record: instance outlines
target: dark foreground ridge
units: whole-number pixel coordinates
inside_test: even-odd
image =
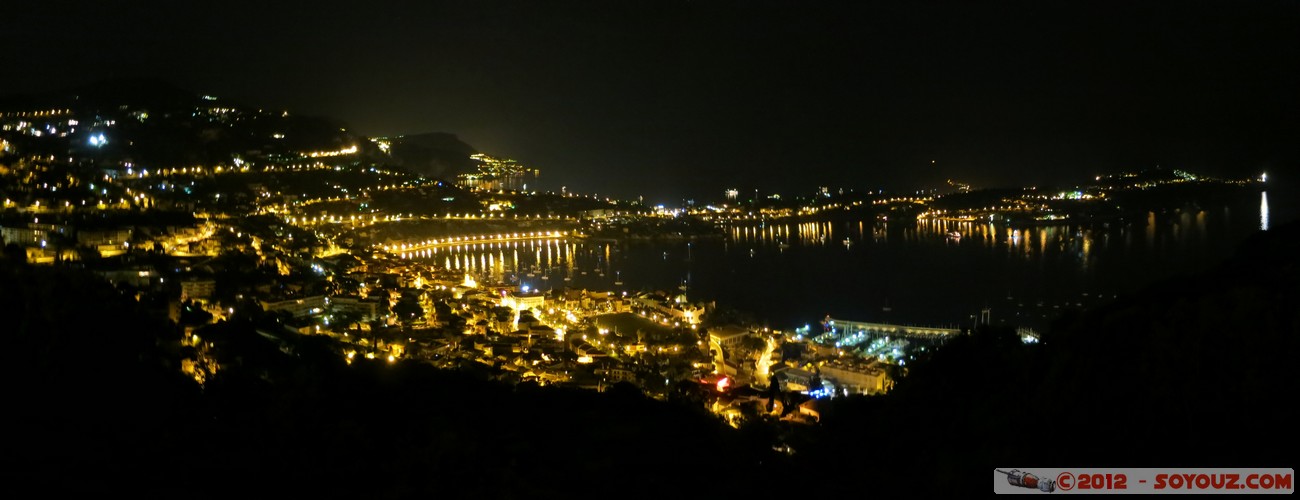
[[[1010,331],[988,330],[954,340],[911,371],[887,397],[838,400],[825,415],[808,454],[838,461],[841,468],[864,471],[860,480],[904,492],[914,488],[956,492],[987,482],[988,469],[1019,464],[1059,467],[1292,467],[1296,464],[1295,407],[1290,401],[1300,379],[1295,363],[1300,320],[1300,226],[1294,222],[1245,241],[1234,257],[1212,272],[1163,282],[1138,294],[1076,316],[1061,318],[1040,345],[1023,345]],[[834,483],[836,490],[853,491],[849,483]]]
[[[157,494],[196,493],[397,497],[438,495],[516,498],[686,496],[840,492],[854,494],[988,491],[988,468],[1027,466],[1114,467],[1295,467],[1296,340],[1300,327],[1300,224],[1292,223],[1249,239],[1235,256],[1213,272],[1174,280],[1058,323],[1039,345],[1022,345],[1010,331],[984,330],[955,340],[916,366],[887,396],[835,399],[817,427],[728,428],[696,406],[647,399],[628,386],[601,393],[500,384],[463,371],[443,371],[413,362],[345,364],[320,337],[285,338],[280,344],[257,335],[255,319],[234,319],[211,330],[211,341],[224,344],[223,369],[201,389],[178,370],[180,331],[156,312],[79,270],[25,266],[6,259],[0,267],[0,315],[7,354],[2,377],[11,425],[3,468],[23,482],[55,491],[126,491]],[[797,451],[788,457],[771,451],[770,439],[778,434]]]
[[[179,332],[99,281],[72,270],[4,266],[1,313],[12,321],[4,333],[13,361],[5,364],[5,393],[11,396],[10,415],[17,417],[3,467],[28,481],[62,491],[195,491],[219,493],[357,494],[364,498],[457,492],[491,497],[558,496],[572,491],[623,488],[666,493],[699,486],[688,478],[698,474],[737,475],[758,466],[735,434],[705,412],[645,398],[633,387],[618,387],[605,393],[507,385],[478,378],[469,372],[443,371],[424,364],[358,360],[349,367],[320,337],[290,338],[281,347],[256,334],[253,323],[227,322],[206,334],[233,354],[201,391],[173,365]]]

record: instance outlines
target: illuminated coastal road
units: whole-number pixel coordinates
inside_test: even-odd
[[[515,241],[542,240],[564,238],[569,234],[563,231],[537,231],[524,233],[520,232],[485,235],[461,236],[429,239],[417,242],[403,243],[392,243],[384,245],[385,251],[396,253],[403,253],[433,248],[510,242]]]

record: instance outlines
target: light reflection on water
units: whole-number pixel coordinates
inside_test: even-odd
[[[1140,228],[1144,233],[1146,247],[1155,249],[1173,245],[1184,246],[1197,244],[1209,239],[1206,210],[1171,212],[1158,221],[1156,212],[1149,212],[1142,223],[1108,223],[1096,228],[1077,225],[1043,225],[1015,226],[995,225],[987,222],[932,220],[917,221],[914,226],[892,223],[857,221],[837,227],[836,223],[824,222],[774,225],[763,229],[748,226],[731,228],[728,235],[733,243],[750,246],[761,250],[774,244],[783,249],[790,245],[813,246],[842,245],[846,239],[851,243],[888,244],[891,233],[905,242],[938,243],[951,247],[978,247],[1009,250],[1009,255],[1027,259],[1041,258],[1045,255],[1064,252],[1074,255],[1082,267],[1087,265],[1095,248],[1105,249],[1113,244],[1132,246],[1131,231]],[[790,226],[795,226],[795,237],[788,239],[782,236]]]
[[[1261,192],[1260,215],[1260,230],[1267,231],[1269,228],[1269,210],[1267,192]]]
[[[526,285],[542,290],[569,287],[628,291],[647,290],[679,291],[684,285],[690,300],[708,300],[753,313],[778,328],[817,320],[825,315],[862,320],[944,325],[967,321],[972,311],[990,306],[996,321],[1040,326],[1064,308],[1087,305],[1138,289],[1158,279],[1208,268],[1222,259],[1250,232],[1268,227],[1267,196],[1261,197],[1259,222],[1233,222],[1229,206],[1152,212],[1134,220],[1084,226],[1075,224],[1013,226],[971,221],[926,220],[906,223],[873,220],[759,223],[727,227],[724,237],[715,239],[624,242],[569,240],[535,240],[426,249],[409,256],[499,282]]]

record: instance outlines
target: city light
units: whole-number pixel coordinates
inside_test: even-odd
[[[64,353],[75,341],[33,351],[42,366],[64,363],[94,375],[109,361],[166,368],[203,405],[181,414],[211,418],[205,399],[242,386],[221,381],[250,379],[262,388],[332,394],[309,386],[318,373],[348,389],[395,377],[414,390],[361,392],[367,410],[406,404],[425,378],[419,370],[468,370],[475,377],[446,379],[476,391],[489,380],[493,397],[524,397],[525,405],[460,402],[491,411],[556,411],[555,420],[596,426],[609,419],[565,418],[570,405],[535,405],[530,398],[584,389],[599,404],[629,396],[688,405],[773,443],[772,450],[837,466],[837,457],[792,451],[789,443],[830,442],[845,422],[893,424],[894,406],[929,401],[923,411],[904,408],[895,415],[943,415],[944,398],[926,400],[926,386],[983,381],[962,365],[943,373],[948,346],[1015,334],[1019,341],[980,347],[1016,350],[1012,356],[981,356],[987,372],[1053,377],[1032,354],[1069,364],[1059,349],[1153,330],[1137,315],[1066,343],[1038,331],[1097,311],[1159,312],[1168,297],[1143,297],[1144,280],[1206,266],[1256,228],[1281,236],[1289,203],[1274,190],[1280,223],[1271,225],[1266,171],[1278,163],[1257,151],[1207,170],[1225,180],[1177,165],[1098,174],[1108,164],[1187,161],[1184,154],[1117,148],[1104,154],[1045,154],[1041,144],[993,144],[971,159],[965,146],[990,140],[979,128],[954,143],[950,126],[924,127],[942,114],[929,109],[898,123],[850,108],[861,98],[815,98],[789,109],[837,108],[833,121],[769,120],[728,131],[717,116],[664,135],[651,123],[643,140],[665,154],[629,150],[601,157],[599,138],[558,145],[535,161],[582,174],[543,180],[535,167],[474,148],[509,143],[522,154],[542,151],[476,126],[473,147],[451,135],[364,137],[321,120],[278,110],[226,107],[198,94],[170,105],[90,95],[8,104],[0,116],[1,271],[18,277],[16,299],[46,324],[72,319],[77,330],[94,334],[98,324],[65,312],[86,310],[128,334],[120,344],[149,346],[146,360],[88,341],[93,353]],[[1129,354],[1152,343],[1136,342],[1119,349],[1080,349],[1118,363],[1156,363],[1135,372],[1170,373],[1183,365]],[[895,452],[895,439],[926,444],[937,428],[921,425],[915,429],[882,428],[861,442]],[[804,471],[809,464],[764,464],[765,457],[723,451],[711,456],[750,471]],[[379,418],[364,421],[364,435],[405,445],[411,422]],[[356,120],[383,131],[416,121],[382,122],[385,116],[421,105],[394,97]],[[468,445],[510,462],[509,442],[476,428]],[[864,399],[888,393],[920,364],[939,371],[916,378],[916,397]],[[1113,135],[1148,141],[1124,129],[1076,135],[1068,121],[1047,135],[1071,142]],[[1216,285],[1175,290],[1198,308],[1234,307],[1237,302],[1193,296]],[[199,458],[226,445],[214,436],[167,433],[193,444]],[[852,159],[810,150],[861,137]],[[1253,334],[1273,323],[1211,310]],[[756,127],[763,139],[738,156],[724,150]],[[898,153],[871,131],[881,126],[913,152]],[[1050,164],[1098,160],[1106,162],[1057,173]],[[1012,178],[998,164],[1041,162]],[[651,199],[578,193],[643,190]],[[679,141],[695,144],[687,160],[668,153]],[[1108,381],[1113,372],[1092,365],[1086,380]],[[974,413],[972,422],[1028,423]],[[577,464],[576,480],[606,472]],[[484,121],[446,115],[432,125]],[[543,447],[523,447],[534,457],[558,456]],[[741,477],[717,487],[769,483]],[[1263,278],[1290,269],[1267,261]],[[905,91],[899,107],[926,105]],[[842,406],[807,400],[852,396]],[[965,171],[940,171],[935,155]],[[1259,192],[1259,226],[1239,212],[1253,212]],[[1060,417],[1059,404],[1030,416]],[[1016,388],[984,383],[980,390],[1015,392]],[[903,87],[883,85],[875,94],[890,97]],[[777,81],[774,89],[807,79],[797,75]],[[1195,320],[1171,326],[1195,334]],[[75,109],[48,109],[48,102],[70,103]],[[1044,134],[1009,134],[1028,143]],[[552,79],[516,81],[520,89]],[[343,74],[316,83],[354,81]],[[603,117],[629,115],[616,105]],[[767,127],[811,127],[808,133]],[[580,119],[580,111],[549,119]]]

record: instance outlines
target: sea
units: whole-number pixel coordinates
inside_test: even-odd
[[[1251,235],[1295,218],[1295,207],[1285,200],[1282,213],[1275,209],[1280,192],[1262,191],[1217,205],[1166,209],[1101,223],[1030,225],[932,220],[882,222],[873,216],[830,221],[770,220],[725,226],[723,237],[693,239],[608,241],[557,239],[432,249],[417,258],[486,279],[541,291],[574,288],[632,294],[655,291],[740,312],[758,323],[777,329],[791,329],[834,319],[928,326],[962,326],[985,320],[994,323],[1042,330],[1064,311],[1100,305],[1172,277],[1202,272],[1219,264]]]

